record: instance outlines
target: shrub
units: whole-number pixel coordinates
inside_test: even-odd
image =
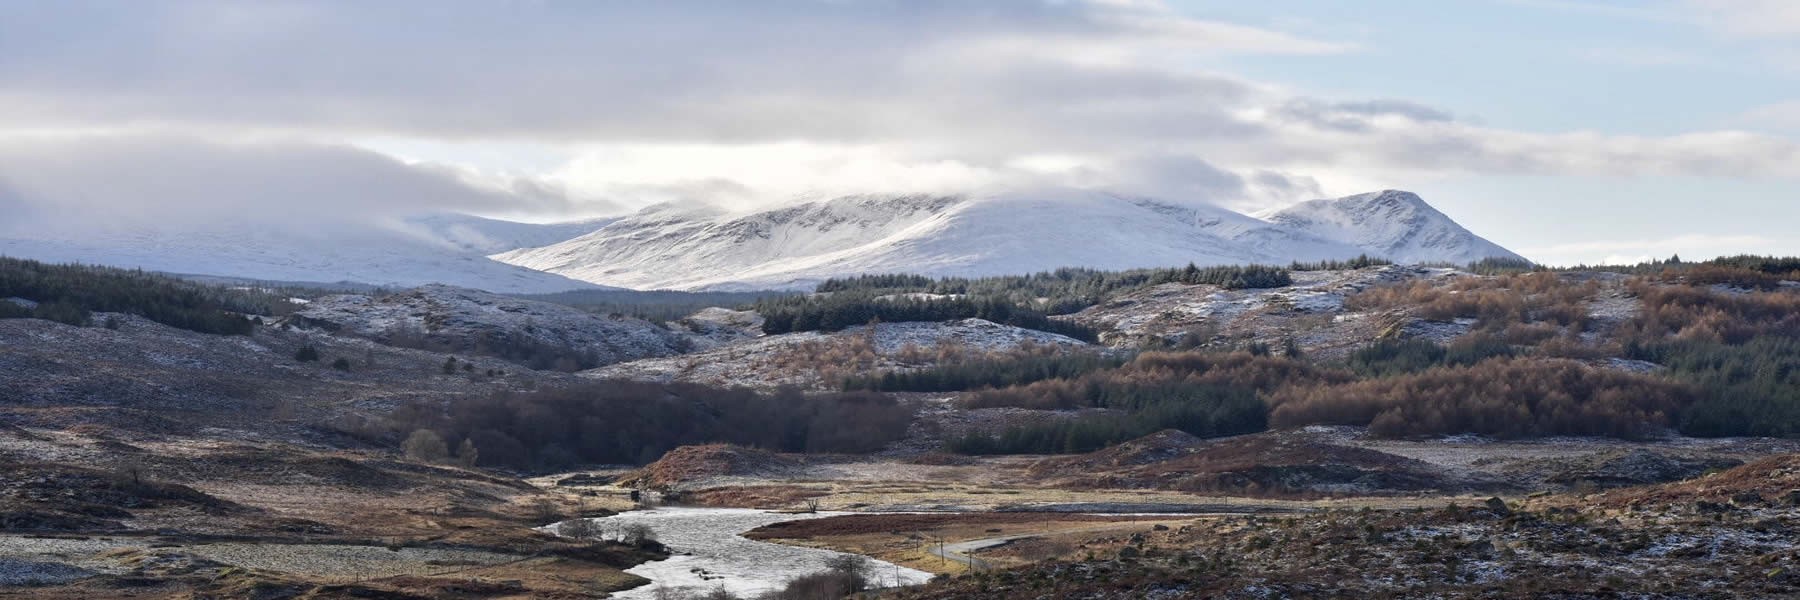
[[[427,429],[419,429],[409,435],[401,447],[408,458],[418,461],[432,463],[438,463],[446,461],[449,456],[448,448],[444,439],[435,432]]]
[[[316,347],[310,344],[305,344],[298,349],[294,357],[296,361],[303,362],[316,362],[320,360],[320,355]]]
[[[832,571],[828,571],[799,577],[788,582],[783,589],[772,592],[763,596],[763,600],[840,600],[854,594],[857,590],[858,582],[848,575]]]
[[[351,367],[349,360],[340,356],[331,363],[331,368],[342,371],[349,371]]]
[[[590,541],[600,539],[603,533],[602,529],[594,520],[586,518],[578,518],[559,523],[555,529],[558,536],[580,541]]]

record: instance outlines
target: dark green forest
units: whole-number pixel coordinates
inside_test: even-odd
[[[640,291],[634,290],[575,290],[555,293],[515,295],[521,298],[570,306],[592,313],[628,316],[658,322],[678,320],[705,308],[716,307],[746,307],[764,299],[797,296],[799,292],[764,291],[746,292],[692,292],[661,290]]]
[[[805,394],[790,390],[769,393],[686,384],[607,381],[524,392],[508,392],[456,400],[445,406],[426,401],[401,407],[389,419],[392,433],[401,437],[421,429],[435,431],[455,449],[466,439],[477,454],[477,464],[515,469],[556,470],[579,464],[644,464],[681,445],[731,443],[784,452],[870,453],[903,436],[912,418],[912,410],[884,395],[871,393]]]
[[[253,330],[253,324],[245,315],[273,316],[291,310],[282,293],[211,286],[144,271],[71,264],[54,264],[0,257],[0,318],[39,318],[80,326],[91,325],[94,311],[132,314],[173,327],[209,334],[247,335]],[[21,298],[37,304],[29,308],[6,298]]]
[[[1012,326],[1059,334],[1090,342],[1096,341],[1097,333],[1076,323],[1053,320],[1043,313],[996,297],[917,297],[902,295],[888,295],[878,291],[846,290],[829,294],[762,300],[753,307],[764,317],[764,333],[775,334],[803,331],[835,331],[872,322],[928,322],[976,318]]]

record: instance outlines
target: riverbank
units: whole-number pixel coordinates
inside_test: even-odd
[[[755,509],[664,507],[647,510],[629,511],[596,520],[602,528],[616,529],[638,525],[648,527],[655,539],[671,552],[667,559],[647,562],[626,569],[626,573],[648,580],[645,585],[614,594],[615,599],[653,599],[669,595],[672,591],[706,592],[720,587],[738,597],[752,597],[779,589],[795,578],[827,570],[826,561],[841,552],[758,541],[744,537],[742,533],[771,525],[846,516],[842,513],[785,513]],[[931,573],[878,560],[871,562],[870,579],[880,588],[916,585],[930,580]]]

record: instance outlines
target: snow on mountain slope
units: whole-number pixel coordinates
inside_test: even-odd
[[[596,283],[641,289],[805,289],[828,277],[868,273],[906,272],[938,276],[977,276],[1026,273],[1070,266],[1118,269],[1138,267],[1273,262],[1355,256],[1362,250],[1215,207],[1174,205],[1140,198],[1066,189],[974,197],[936,196],[852,196],[745,215],[689,213],[662,206],[618,221],[588,235],[545,247],[496,254],[494,259]]]
[[[273,281],[333,283],[348,282],[403,287],[440,283],[500,292],[541,293],[600,287],[553,274],[507,265],[410,227],[342,222],[276,223],[265,220],[227,218],[206,224],[148,223],[97,224],[63,221],[56,223],[0,223],[0,255],[56,262],[78,262],[195,275],[211,275]]]
[[[447,242],[470,252],[486,255],[518,249],[544,246],[568,240],[595,231],[618,219],[613,217],[564,222],[540,224],[499,220],[458,213],[435,213],[404,219],[404,225],[418,230],[421,234]]]
[[[1368,254],[1402,263],[1449,262],[1461,264],[1491,257],[1525,260],[1524,258],[1467,230],[1428,204],[1415,194],[1396,189],[1338,198],[1308,201],[1263,215],[1266,220],[1296,231],[1301,231],[1365,249]]]

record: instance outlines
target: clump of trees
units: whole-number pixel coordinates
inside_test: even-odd
[[[520,297],[570,306],[595,314],[629,316],[656,322],[674,321],[691,315],[703,309],[713,307],[746,307],[762,299],[795,296],[798,292],[765,291],[743,292],[692,292],[661,290],[640,291],[636,290],[575,290],[548,294],[520,295]]]
[[[1669,377],[1696,385],[1699,397],[1682,417],[1678,428],[1685,434],[1702,436],[1766,435],[1787,436],[1800,433],[1800,325],[1800,295],[1790,291],[1755,291],[1747,293],[1722,293],[1705,287],[1660,285],[1641,279],[1629,287],[1642,303],[1638,313],[1619,327],[1617,335],[1624,339],[1624,356],[1665,366]],[[1785,268],[1784,262],[1768,259],[1773,268]]]
[[[1660,285],[1640,280],[1628,286],[1643,304],[1637,315],[1622,325],[1619,336],[1642,343],[1657,343],[1669,337],[1741,345],[1761,336],[1800,337],[1800,294],[1789,292],[1756,292],[1741,294],[1718,293],[1705,288]]]
[[[1507,341],[1491,335],[1473,334],[1454,341],[1447,347],[1425,339],[1385,338],[1352,352],[1346,360],[1347,366],[1359,375],[1367,377],[1380,377],[1416,373],[1440,366],[1470,366],[1492,358],[1514,356],[1517,352]]]
[[[858,375],[847,378],[842,386],[846,390],[929,392],[944,392],[1017,386],[1050,379],[1071,379],[1091,372],[1119,367],[1128,361],[1127,357],[1077,351],[1060,354],[1023,353],[979,358],[943,363],[928,368],[911,371]]]
[[[1587,326],[1588,316],[1584,303],[1600,290],[1595,282],[1577,283],[1566,282],[1555,272],[1541,271],[1486,278],[1462,278],[1447,286],[1421,279],[1402,284],[1372,288],[1346,298],[1345,307],[1356,312],[1408,308],[1426,320],[1449,321],[1460,318],[1476,319],[1478,327],[1497,330],[1519,323],[1548,322],[1580,331]]]
[[[1700,398],[1684,414],[1679,428],[1685,434],[1699,436],[1800,436],[1800,339],[1790,335],[1759,335],[1738,344],[1707,336],[1628,343],[1625,350],[1627,357],[1663,365],[1670,377],[1693,384]]]
[[[422,402],[403,406],[390,417],[391,428],[400,433],[427,430],[460,449],[457,456],[481,466],[550,470],[582,464],[649,463],[677,446],[712,443],[730,443],[785,452],[861,453],[874,451],[903,436],[912,419],[912,410],[886,396],[872,393],[804,394],[790,389],[766,394],[740,388],[724,389],[697,385],[626,382],[598,382],[526,392],[509,392],[454,400],[446,405]]]
[[[1289,268],[1293,271],[1323,271],[1352,270],[1378,266],[1394,265],[1393,261],[1364,254],[1348,260],[1328,260],[1312,262],[1294,261]]]
[[[1349,373],[1318,368],[1297,359],[1254,354],[1250,352],[1217,353],[1203,352],[1145,352],[1117,369],[1099,370],[1068,379],[1049,379],[1020,386],[976,391],[961,398],[958,403],[965,408],[992,408],[1007,407],[1058,410],[1085,408],[1129,409],[1155,404],[1157,399],[1173,394],[1178,396],[1183,388],[1220,388],[1245,390],[1252,394],[1268,392],[1281,386],[1314,382],[1345,382],[1353,378]]]
[[[142,271],[80,265],[62,265],[0,257],[0,318],[40,318],[84,327],[91,322],[91,312],[110,312],[132,314],[173,327],[209,334],[248,335],[255,327],[246,315],[281,315],[293,309],[281,295],[255,290],[210,286]],[[36,303],[32,308],[4,300],[8,298],[23,298]]]
[[[940,321],[977,318],[1018,327],[1056,333],[1091,342],[1097,340],[1097,333],[1087,327],[1071,322],[1053,320],[1040,311],[1024,307],[1004,299],[991,297],[973,298],[965,296],[914,296],[865,291],[843,291],[825,295],[771,299],[758,302],[755,308],[764,318],[763,331],[770,334],[804,331],[835,331],[876,321],[885,322]]]
[[[1203,438],[1257,432],[1266,428],[1268,409],[1258,395],[1287,385],[1312,382],[1346,382],[1352,378],[1348,373],[1317,368],[1295,359],[1249,353],[1147,352],[1116,368],[1089,371],[1070,378],[1043,379],[1026,385],[979,390],[963,396],[958,404],[966,408],[1109,409],[1105,412],[1037,424],[1012,427],[1000,432],[971,432],[946,444],[951,451],[967,454],[1049,453],[1086,452],[1165,429],[1177,429]]]
[[[1280,287],[1291,285],[1291,275],[1286,269],[1261,265],[1204,267],[1190,265],[1184,268],[1144,269],[1114,271],[1080,268],[1065,268],[1028,275],[973,278],[948,277],[934,278],[917,275],[870,275],[826,280],[816,287],[817,292],[835,294],[850,292],[878,295],[925,294],[997,299],[1049,315],[1070,314],[1100,303],[1112,295],[1151,285],[1170,283],[1211,284],[1234,289]]]
[[[963,454],[1032,454],[1089,452],[1166,429],[1176,429],[1201,437],[1214,437],[1257,432],[1266,429],[1267,409],[1252,391],[1242,388],[1165,383],[1102,391],[1110,408],[1116,408],[1120,412],[1011,427],[997,434],[976,431],[948,441],[947,450]]]
[[[1268,395],[1271,426],[1283,428],[1314,424],[1367,425],[1373,435],[1398,437],[1469,433],[1511,438],[1556,435],[1588,435],[1633,438],[1649,436],[1674,424],[1696,397],[1691,387],[1648,376],[1592,368],[1571,360],[1497,359],[1470,366],[1437,368],[1414,374],[1367,380],[1346,384],[1284,387]]]

